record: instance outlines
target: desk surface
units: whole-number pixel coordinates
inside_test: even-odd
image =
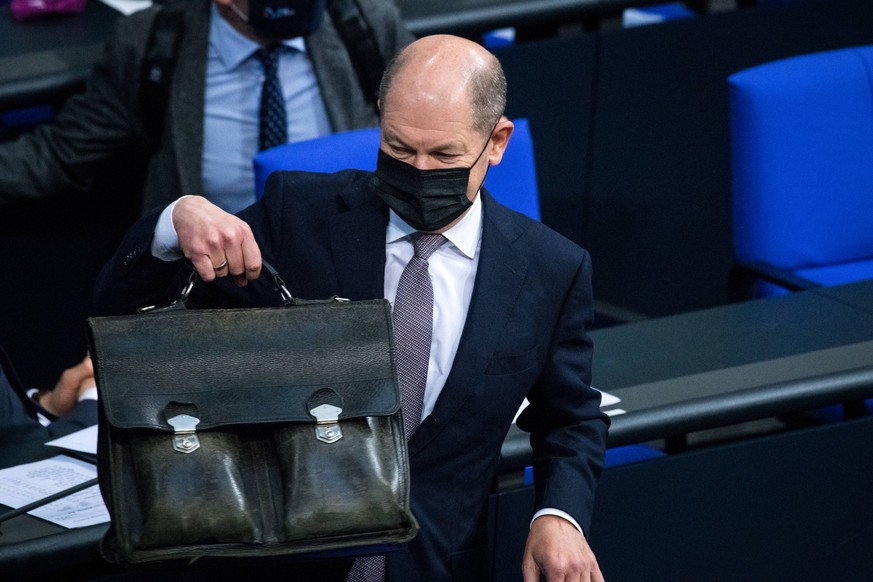
[[[747,302],[637,322],[592,332],[595,343],[593,384],[607,391],[714,370],[755,363],[865,341],[873,340],[873,311],[866,311],[861,307],[860,297],[873,294],[873,281],[825,291],[797,293],[782,297]],[[844,296],[856,297],[856,303],[838,299]]]
[[[428,0],[397,0],[398,5],[411,32],[417,36],[439,33],[446,33],[469,36],[498,28],[523,25],[528,27],[577,21],[610,11],[620,13],[621,9],[618,4],[650,4],[660,0],[640,1],[588,0],[443,0],[438,3]]]
[[[99,563],[99,543],[109,524],[103,524],[70,530],[30,515],[22,515],[0,524],[0,571],[9,576],[19,575],[24,576],[37,576],[45,572],[72,569],[85,562]],[[36,442],[0,445],[0,468],[41,460],[57,455],[61,450]],[[0,504],[0,513],[12,509]]]
[[[655,440],[818,407],[873,397],[873,280],[862,283],[725,306],[592,331],[595,348],[593,368],[593,385],[623,399],[616,407],[628,411],[613,417],[609,435],[610,447]],[[527,434],[512,426],[503,449],[503,469],[515,470],[531,462]]]
[[[873,313],[873,281],[865,281],[834,287],[824,287],[816,289],[814,293],[818,295],[864,311],[869,313]]]
[[[865,303],[873,307],[873,281],[820,292],[797,293],[783,297],[747,302],[595,331],[594,385],[621,398],[627,414],[614,417],[609,440],[611,446],[660,438],[813,408],[827,404],[846,402],[873,396],[873,309],[865,309]]]

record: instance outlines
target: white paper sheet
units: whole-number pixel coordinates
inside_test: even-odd
[[[605,408],[617,404],[622,401],[620,398],[612,394],[603,391],[599,391],[601,394],[601,401],[600,408]]]
[[[13,508],[18,508],[96,477],[97,473],[96,467],[89,463],[63,455],[59,455],[50,459],[16,466],[0,470],[0,503]],[[81,527],[108,522],[110,518],[104,504],[97,484],[84,490],[31,511],[30,514],[67,528]]]
[[[70,434],[44,443],[47,445],[84,453],[97,454],[97,438],[98,426],[94,425]]]
[[[618,397],[595,388],[594,389],[601,393],[601,403],[600,405],[601,409],[617,404],[622,400]],[[522,404],[516,414],[513,420],[514,424],[523,410],[529,405],[529,401],[525,398]],[[603,411],[608,415],[621,414],[627,412],[623,410],[619,412],[615,412],[607,410]]]
[[[111,7],[126,15],[128,15],[151,6],[153,2],[150,0],[101,0],[102,2]]]

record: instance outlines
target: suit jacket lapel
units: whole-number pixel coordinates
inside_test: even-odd
[[[340,195],[349,207],[347,212],[337,214],[331,218],[329,235],[340,292],[345,297],[358,300],[384,297],[385,238],[388,219],[387,207],[366,186],[344,192]]]
[[[331,123],[332,129],[336,132],[378,125],[378,118],[374,108],[366,106],[363,96],[346,48],[330,17],[326,16],[317,30],[306,38],[308,56],[312,61],[314,70]]]
[[[481,376],[504,330],[503,324],[509,316],[521,290],[529,262],[522,254],[514,250],[514,246],[522,231],[515,218],[506,208],[500,205],[483,189],[482,193],[484,217],[480,257],[473,294],[456,356],[450,374],[436,403],[432,415],[440,419],[439,423],[427,421],[420,426],[409,443],[409,454],[413,455],[434,438],[451,420],[478,385]]]
[[[179,51],[179,55],[175,69],[167,115],[174,118],[172,125],[172,142],[177,160],[176,166],[181,187],[179,194],[198,193],[202,191],[201,175],[203,144],[203,119],[207,55],[209,33],[210,3],[200,1],[188,11],[185,24],[185,32]]]

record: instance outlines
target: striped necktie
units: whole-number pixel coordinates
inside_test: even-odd
[[[287,125],[284,96],[278,74],[278,64],[281,48],[281,44],[257,50],[256,57],[262,62],[264,69],[264,78],[261,96],[259,114],[259,151],[287,143]]]

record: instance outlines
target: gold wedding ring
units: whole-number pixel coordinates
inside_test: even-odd
[[[226,258],[220,265],[216,266],[214,266],[214,270],[217,271],[218,271],[224,268],[228,265],[228,261]]]

